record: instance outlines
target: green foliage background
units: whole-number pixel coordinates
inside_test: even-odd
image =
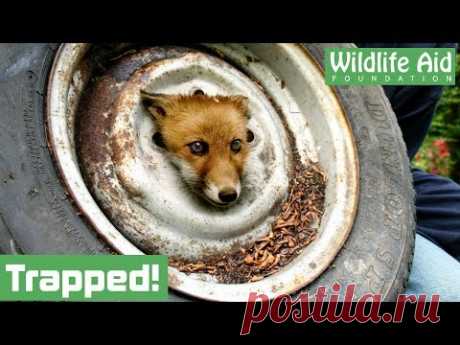
[[[460,54],[457,54],[456,75],[456,86],[445,87],[443,95],[439,103],[428,135],[421,149],[415,159],[414,165],[433,173],[450,177],[460,183],[460,88],[457,84],[460,80]],[[446,144],[448,151],[443,151],[444,143]]]

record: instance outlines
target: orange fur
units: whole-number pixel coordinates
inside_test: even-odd
[[[221,96],[193,95],[189,96],[179,95],[145,95],[150,101],[147,108],[153,116],[166,148],[173,156],[179,168],[186,166],[189,171],[182,174],[187,183],[202,192],[202,190],[214,186],[219,190],[239,187],[240,181],[249,152],[249,146],[247,142],[247,99],[242,96]],[[191,152],[189,145],[196,141],[202,141],[208,143],[209,151],[204,155],[196,155]],[[241,142],[241,148],[239,152],[232,151],[231,142],[238,138]]]

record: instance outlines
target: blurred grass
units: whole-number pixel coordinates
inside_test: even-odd
[[[445,87],[443,95],[439,103],[430,129],[427,138],[415,158],[413,164],[421,168],[426,171],[436,174],[449,177],[460,183],[460,87],[457,85]],[[456,83],[460,82],[460,54],[457,54],[456,75]]]

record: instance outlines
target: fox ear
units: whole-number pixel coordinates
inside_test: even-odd
[[[229,97],[231,102],[235,104],[240,111],[246,116],[249,117],[249,100],[247,97],[239,95],[234,95],[236,96],[231,96]]]
[[[145,109],[150,113],[151,113],[154,119],[158,120],[168,115],[166,110],[168,103],[168,95],[160,94],[156,94],[148,93],[144,91],[141,91],[141,97],[142,103]]]

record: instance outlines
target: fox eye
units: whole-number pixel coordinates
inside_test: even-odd
[[[241,140],[237,139],[236,139],[232,141],[230,145],[232,151],[236,153],[238,153],[241,149]]]
[[[189,144],[188,145],[190,149],[192,154],[197,155],[204,155],[208,152],[209,148],[208,144],[206,142],[202,141],[196,141]]]

